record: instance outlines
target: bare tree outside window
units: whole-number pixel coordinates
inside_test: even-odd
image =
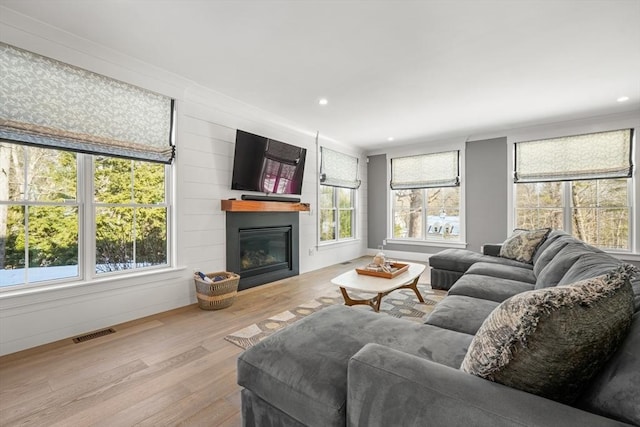
[[[576,237],[595,246],[608,249],[630,250],[630,234],[629,178],[608,179],[555,182],[521,183],[515,185],[515,224],[517,228],[533,229],[546,227],[568,231]],[[567,193],[570,199],[565,202]]]
[[[392,234],[394,238],[438,240],[460,240],[460,188],[456,187],[398,190],[392,191],[393,227]]]

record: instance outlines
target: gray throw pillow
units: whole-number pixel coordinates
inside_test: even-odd
[[[550,232],[551,228],[544,228],[546,229],[528,230],[516,229],[510,237],[506,240],[503,243],[500,250],[500,256],[506,258],[515,260],[526,263],[532,263],[534,254],[537,249],[544,241]]]
[[[632,289],[629,280],[636,270],[627,263],[610,273],[564,286],[534,290],[516,295],[506,300],[487,317],[472,341],[460,368],[465,372],[518,389],[558,401],[568,403],[573,402],[580,392],[600,369],[626,335],[631,322],[633,307]]]

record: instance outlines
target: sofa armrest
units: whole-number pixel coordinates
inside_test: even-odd
[[[477,377],[449,367],[377,344],[368,344],[350,359],[348,369],[347,426],[433,425],[438,426],[515,426],[548,426],[552,425],[573,426],[619,426],[625,424],[577,409],[569,406]]]
[[[502,244],[484,244],[481,248],[481,252],[485,255],[491,255],[489,256],[499,257]]]

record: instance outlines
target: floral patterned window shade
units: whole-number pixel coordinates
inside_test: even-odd
[[[391,189],[395,190],[427,188],[448,187],[460,185],[459,174],[459,151],[452,151],[421,155],[396,158],[391,159]]]
[[[359,188],[361,182],[358,178],[358,158],[347,155],[324,147],[320,147],[321,155],[320,181],[321,185],[355,189]]]
[[[0,44],[0,139],[21,143],[94,154],[98,154],[164,163],[170,163],[175,155],[172,140],[174,102],[171,98],[5,44]]]
[[[515,168],[514,179],[516,183],[598,179],[609,178],[622,178],[631,177],[633,168],[631,157],[633,133],[631,129],[619,130],[533,141],[515,143]]]

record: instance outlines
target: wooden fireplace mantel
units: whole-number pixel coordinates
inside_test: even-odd
[[[242,200],[221,200],[221,208],[223,211],[236,212],[293,212],[310,211],[310,205],[307,203],[273,202]]]

